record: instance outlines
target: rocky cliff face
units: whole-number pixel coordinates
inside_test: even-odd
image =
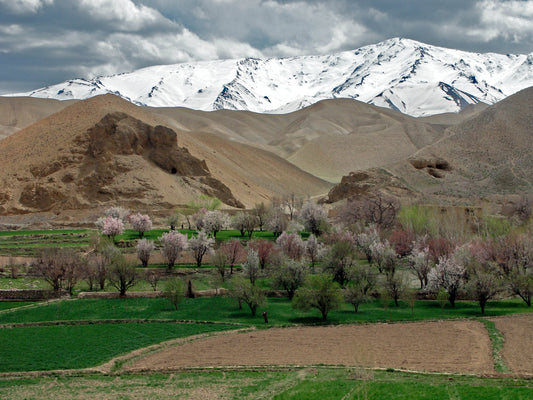
[[[158,207],[173,207],[172,197],[179,199],[179,194],[172,191],[184,190],[217,197],[229,206],[243,207],[226,185],[212,177],[205,162],[191,155],[187,149],[178,145],[176,132],[164,126],[151,126],[122,112],[115,112],[106,115],[84,134],[76,137],[69,148],[59,148],[53,160],[36,161],[30,168],[31,177],[23,177],[18,183],[22,185],[18,194],[16,188],[17,184],[6,185],[6,189],[15,186],[15,190],[5,190],[0,193],[0,213],[20,213],[61,209],[75,209],[113,202],[132,206],[147,205]]]

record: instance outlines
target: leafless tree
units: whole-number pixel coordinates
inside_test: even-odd
[[[262,231],[265,225],[268,212],[268,211],[264,203],[257,203],[252,211],[253,213],[257,218],[257,225],[259,226],[259,230]]]
[[[137,272],[135,266],[129,263],[122,257],[116,257],[112,262],[109,273],[109,280],[113,287],[114,287],[118,290],[121,297],[125,296],[128,289],[132,287],[136,284]]]
[[[350,226],[362,221],[368,224],[374,224],[382,229],[387,229],[393,227],[396,221],[396,217],[400,207],[399,201],[394,197],[378,192],[373,193],[369,193],[362,197],[353,197],[347,200],[347,202],[337,210],[337,220],[345,226]]]
[[[226,262],[230,269],[230,274],[233,274],[233,267],[246,256],[246,252],[243,246],[240,241],[236,239],[232,239],[221,244],[219,250],[221,252],[225,255]]]
[[[153,291],[157,291],[157,286],[160,280],[161,280],[161,276],[157,271],[151,270],[147,270],[144,275],[144,280],[149,283],[153,290]]]

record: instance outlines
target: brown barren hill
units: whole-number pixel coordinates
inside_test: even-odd
[[[387,168],[394,176],[402,177],[409,186],[427,195],[446,196],[469,198],[476,196],[483,197],[533,191],[533,88],[528,88],[476,114],[472,117],[446,130],[442,139],[425,147],[410,157],[408,161],[400,162]]]
[[[339,182],[342,176],[356,170],[383,166],[405,158],[438,139],[442,130],[420,120],[391,110],[370,105],[352,99],[335,99],[321,101],[304,109],[284,115],[258,114],[252,112],[223,110],[212,112],[193,111],[180,108],[169,108],[153,109],[154,113],[160,114],[174,120],[177,128],[193,132],[209,133],[273,152],[305,171],[332,182]]]
[[[25,97],[0,97],[0,139],[8,136],[52,114],[61,110],[69,105],[73,104],[76,101],[61,101],[50,99],[44,99]]]
[[[0,179],[3,183],[0,193],[0,211],[5,214],[22,213],[48,210],[93,208],[103,205],[120,203],[131,207],[158,208],[170,208],[187,202],[203,194],[219,197],[227,206],[241,207],[282,195],[291,191],[301,195],[317,195],[330,189],[328,184],[302,171],[269,152],[231,143],[226,139],[181,132],[171,126],[173,121],[112,95],[105,95],[78,102],[5,139],[0,141],[0,161],[4,167],[0,172]],[[286,175],[287,183],[281,186],[276,182]]]

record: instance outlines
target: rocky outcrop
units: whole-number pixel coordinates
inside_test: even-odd
[[[351,172],[348,176],[343,176],[340,183],[335,186],[329,191],[328,195],[323,201],[327,203],[334,203],[345,199],[362,197],[366,194],[380,190],[386,190],[400,197],[411,193],[398,179],[381,169],[367,169],[369,170]]]
[[[169,207],[173,206],[168,199],[172,194],[167,186],[175,185],[176,189],[185,185],[189,191],[216,197],[229,206],[243,207],[242,203],[234,197],[230,189],[211,175],[206,162],[191,155],[186,148],[178,146],[177,135],[172,129],[162,126],[151,126],[122,112],[114,112],[106,115],[95,125],[74,139],[70,148],[60,148],[56,158],[51,162],[32,165],[29,169],[32,177],[20,191],[18,198],[18,212],[46,211],[60,208],[73,209],[86,208],[95,204],[115,203]],[[10,198],[7,193],[0,193],[0,204],[7,203]]]

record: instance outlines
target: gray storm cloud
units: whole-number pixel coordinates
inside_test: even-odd
[[[255,57],[283,57],[307,54],[322,54],[351,49],[393,37],[405,37],[436,45],[476,52],[527,53],[533,52],[533,1],[461,0],[436,1],[420,0],[401,2],[391,0],[359,1],[347,0],[309,1],[273,0],[108,0],[0,0],[0,93],[24,91],[76,77],[87,77],[124,72],[151,65],[226,58]]]

